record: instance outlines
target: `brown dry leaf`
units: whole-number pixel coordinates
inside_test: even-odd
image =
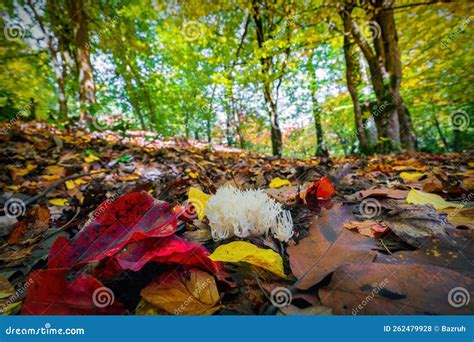
[[[170,314],[179,315],[211,315],[220,308],[219,304],[219,295],[214,277],[207,272],[194,268],[187,270],[179,270],[168,272],[162,274],[141,291],[142,297],[149,303]]]
[[[350,220],[351,216],[347,209],[340,204],[336,204],[330,209],[322,209],[320,217],[312,221],[309,230],[309,236],[301,240],[298,245],[288,246],[287,251],[289,256],[290,266],[293,273],[298,279],[296,288],[305,290],[318,283],[339,266],[349,260],[362,262],[374,260],[376,253],[370,249],[376,247],[376,240],[361,235],[350,231],[344,228],[344,223]]]
[[[344,223],[344,228],[351,230],[357,230],[361,234],[369,237],[373,237],[378,238],[384,235],[390,231],[389,227],[382,225],[375,221],[371,220],[367,220],[362,222],[356,221],[351,221]]]
[[[296,306],[292,305],[290,305],[283,307],[279,308],[279,312],[278,315],[295,316],[307,316],[328,315],[332,315],[332,311],[331,308],[323,306],[312,306],[305,308],[300,308]]]
[[[472,176],[467,178],[462,181],[462,187],[467,190],[470,191],[474,191],[474,176],[473,178]]]
[[[422,191],[426,192],[431,193],[441,192],[443,189],[443,185],[441,181],[435,176],[429,176],[429,177],[422,181]]]
[[[366,199],[364,198],[371,197],[378,197],[394,199],[404,199],[408,196],[408,191],[406,190],[399,190],[384,188],[373,188],[375,189],[364,190],[359,192],[355,194],[355,197],[359,200]]]
[[[441,236],[446,235],[446,229],[450,229],[453,228],[448,221],[445,214],[439,213],[430,205],[403,205],[392,209],[384,215],[382,222],[386,225],[400,238],[404,241],[416,247],[421,246],[428,236]]]
[[[438,266],[414,264],[398,265],[375,263],[367,264],[349,263],[341,266],[334,273],[328,286],[318,290],[323,305],[331,307],[335,314],[392,315],[426,314],[447,315],[465,315],[474,313],[474,302],[466,302],[465,306],[456,307],[450,304],[454,300],[452,291],[461,288],[470,291],[474,286],[474,280],[459,273]]]
[[[44,232],[49,228],[49,223],[51,215],[47,207],[43,205],[36,204],[23,216],[17,224],[10,236],[8,240],[8,244],[16,244],[29,242],[33,239],[37,238]]]
[[[443,238],[433,237],[428,238],[419,249],[412,251],[400,251],[393,254],[389,257],[384,258],[383,262],[401,264],[408,264],[418,263],[429,264],[446,268],[468,275],[473,275],[472,259],[474,261],[474,240],[471,238],[464,238],[449,236]]]

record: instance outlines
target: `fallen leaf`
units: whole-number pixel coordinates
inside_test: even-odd
[[[453,271],[436,266],[415,264],[397,265],[374,263],[365,264],[351,263],[342,265],[334,272],[328,286],[319,289],[319,295],[323,304],[332,308],[334,314],[343,315],[427,315],[465,315],[474,313],[474,302],[467,302],[465,306],[456,307],[449,304],[453,299],[452,291],[463,287],[466,292],[473,288],[474,281],[470,278]]]
[[[8,239],[8,244],[16,244],[28,242],[31,242],[31,240],[37,238],[49,228],[49,223],[51,215],[47,207],[43,205],[35,204],[31,209],[26,212],[25,216],[22,216],[14,229]]]
[[[0,276],[0,315],[10,315],[16,312],[21,306],[20,295],[6,278]]]
[[[114,201],[106,200],[97,208],[90,223],[88,224],[70,241],[63,237],[58,238],[51,249],[48,261],[49,268],[71,267],[79,263],[85,263],[95,260],[100,260],[108,256],[112,256],[122,249],[129,241],[138,241],[150,237],[158,237],[169,236],[175,232],[177,225],[177,218],[181,213],[173,210],[172,206],[167,203],[157,203],[147,192],[137,192],[120,196]]]
[[[56,175],[60,177],[64,177],[66,174],[66,170],[64,167],[56,165],[51,165],[47,167],[46,167],[43,173],[45,174],[43,175]]]
[[[406,199],[407,203],[423,205],[428,204],[432,205],[435,209],[439,210],[451,207],[461,207],[457,204],[451,203],[446,201],[440,196],[436,194],[426,193],[415,189],[411,189],[408,194]]]
[[[203,219],[205,215],[205,211],[207,204],[207,203],[211,196],[203,192],[199,189],[192,187],[190,187],[188,194],[188,201],[191,202],[197,215],[199,220]]]
[[[128,244],[125,250],[118,253],[115,258],[123,269],[129,269],[135,271],[142,269],[146,263],[151,261],[159,263],[172,263],[189,266],[199,267],[209,271],[215,274],[219,274],[221,267],[219,263],[212,261],[209,257],[209,253],[204,246],[197,243],[192,243],[173,235],[159,238],[151,238],[145,239]]]
[[[441,192],[443,189],[443,185],[441,181],[435,176],[429,176],[428,178],[423,181],[422,190],[424,192],[432,193],[435,192]]]
[[[10,172],[13,179],[15,180],[18,178],[28,175],[29,173],[37,168],[37,166],[29,163],[24,167],[10,167]]]
[[[91,163],[97,161],[101,160],[100,159],[100,157],[97,157],[99,156],[92,154],[90,154],[85,157],[84,156],[84,161],[87,163]]]
[[[66,206],[68,204],[68,200],[64,198],[53,198],[55,199],[50,199],[48,202],[53,205],[56,206]]]
[[[404,190],[399,190],[384,188],[375,188],[373,189],[365,190],[357,192],[355,195],[356,199],[361,200],[370,197],[378,197],[394,199],[404,199],[408,196],[408,191]]]
[[[71,190],[75,189],[75,182],[71,180],[65,182],[65,187],[66,185],[67,190]]]
[[[414,180],[416,180],[427,174],[418,172],[412,173],[406,172],[402,172],[398,175],[406,182],[410,182]]]
[[[452,228],[446,217],[447,215],[436,211],[433,207],[428,205],[422,206],[399,206],[388,211],[382,218],[382,222],[388,226],[396,235],[406,242],[414,246],[421,246],[427,237],[438,235],[446,235],[446,228]]]
[[[244,262],[263,268],[281,277],[286,277],[283,268],[283,261],[280,255],[270,249],[266,249],[260,248],[250,243],[242,241],[235,241],[230,243],[219,246],[210,256],[210,259],[214,261],[229,262],[233,263]]]
[[[219,295],[215,281],[213,276],[206,272],[194,268],[187,270],[183,269],[168,272],[161,274],[145,288],[141,292],[142,297],[149,303],[165,311],[169,314],[178,315],[211,315],[220,308],[219,303]]]
[[[20,313],[23,315],[111,315],[126,314],[126,311],[121,303],[115,300],[114,292],[107,288],[99,281],[93,277],[83,273],[79,274],[77,278],[71,281],[66,280],[68,270],[64,268],[60,269],[50,269],[35,271],[30,274],[29,282],[31,283],[27,289],[26,297]]]
[[[382,225],[375,221],[369,220],[365,221],[349,221],[344,224],[344,228],[351,230],[357,230],[361,234],[369,237],[373,237],[378,238],[384,235],[391,230],[386,226]]]
[[[305,290],[317,284],[338,267],[349,260],[361,262],[367,262],[373,260],[376,254],[372,249],[376,247],[376,240],[348,230],[343,227],[344,223],[350,220],[351,216],[347,209],[340,204],[337,204],[330,209],[322,208],[320,217],[311,221],[309,232],[309,236],[299,241],[298,245],[292,245],[287,248],[287,252],[289,256],[290,266],[293,273],[298,279],[296,286],[298,289]]]
[[[291,185],[290,181],[286,180],[287,179],[282,179],[278,177],[277,177],[273,179],[272,180],[269,185],[270,188],[279,188],[283,186],[289,186]]]

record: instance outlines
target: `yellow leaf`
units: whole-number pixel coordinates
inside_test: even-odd
[[[65,182],[65,187],[66,185],[67,190],[71,190],[75,189],[75,182],[71,180]]]
[[[66,171],[64,167],[56,165],[52,165],[45,168],[44,173],[46,175],[53,175],[64,176],[66,173]]]
[[[59,180],[60,178],[60,176],[58,175],[41,175],[40,178],[44,180],[49,181]]]
[[[205,211],[207,204],[208,201],[211,196],[194,187],[189,188],[188,197],[188,201],[192,203],[198,216],[198,219],[201,220],[203,219],[205,215]]]
[[[413,180],[415,180],[427,174],[423,173],[416,172],[412,173],[406,172],[401,172],[399,176],[404,180],[404,181],[409,182]]]
[[[270,182],[269,187],[272,188],[278,188],[287,185],[291,185],[291,184],[288,180],[279,178],[280,177],[276,177]]]
[[[210,256],[210,259],[214,261],[231,262],[235,263],[240,262],[245,262],[265,269],[281,277],[285,277],[283,266],[283,261],[280,255],[270,249],[262,249],[250,243],[242,241],[235,241],[218,247]]]
[[[33,170],[37,168],[37,166],[32,164],[27,164],[26,167],[11,167],[10,170],[12,177],[15,178],[25,176]]]
[[[452,203],[448,202],[438,195],[424,192],[415,189],[411,189],[408,194],[406,199],[407,203],[424,205],[425,204],[432,204],[435,209],[439,210],[451,207],[460,207],[459,205]]]
[[[470,168],[474,168],[474,162],[468,162],[468,167]]]
[[[188,173],[189,177],[190,177],[194,179],[198,178],[199,174],[196,172],[191,172],[191,171]]]
[[[64,206],[68,204],[68,200],[63,198],[54,198],[49,200],[49,203],[55,206]]]
[[[10,315],[17,311],[21,305],[20,296],[15,290],[15,289],[8,280],[4,277],[0,277],[0,309],[1,307],[0,314],[3,315]]]
[[[179,315],[210,315],[219,309],[219,295],[214,277],[208,273],[197,268],[193,268],[188,270],[174,270],[160,274],[157,278],[145,287],[141,292],[143,299],[150,304],[170,314]],[[142,304],[141,313],[151,313],[154,311]]]
[[[87,184],[87,181],[86,181],[82,179],[77,179],[73,181],[75,182],[74,183],[77,185],[82,185]]]
[[[84,161],[88,163],[92,163],[92,162],[100,160],[100,158],[98,156],[91,154],[86,157],[84,157]]]

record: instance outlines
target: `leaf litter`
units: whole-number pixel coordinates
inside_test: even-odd
[[[474,314],[473,301],[458,302],[460,294],[470,299],[473,289],[474,238],[472,179],[474,168],[471,153],[437,155],[418,153],[365,157],[292,159],[269,157],[240,150],[179,139],[162,140],[132,132],[124,136],[111,132],[90,133],[56,128],[39,122],[14,124],[8,135],[0,137],[2,151],[0,212],[0,298],[3,314],[164,314],[169,315],[252,314],[311,315],[326,314]],[[261,234],[236,234],[214,241],[206,212],[208,203],[220,188],[230,187],[251,195],[259,188],[279,209],[264,212],[288,213],[292,227],[280,241],[264,229]],[[279,222],[280,217],[258,217],[250,210],[236,216],[228,210],[220,212],[225,220],[232,216],[234,227],[271,227]],[[259,206],[260,191],[252,206]]]

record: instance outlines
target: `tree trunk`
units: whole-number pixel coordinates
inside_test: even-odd
[[[241,125],[240,114],[241,112],[239,108],[234,108],[234,118],[235,126],[239,139],[239,143],[240,149],[244,149],[245,147],[245,140],[243,134]]]
[[[446,151],[449,147],[448,143],[442,131],[438,120],[435,114],[433,114],[432,117],[433,122],[436,129],[439,135],[441,140],[442,140],[443,144],[443,146],[444,144]]]
[[[279,124],[277,108],[277,104],[272,95],[272,89],[270,77],[270,73],[272,61],[272,57],[262,57],[260,60],[262,68],[261,74],[263,81],[263,87],[264,97],[269,113],[271,125],[271,132],[272,154],[275,156],[281,156],[282,152],[282,133]],[[264,32],[263,23],[259,11],[258,3],[253,0],[253,7],[254,11],[253,18],[255,23],[257,42],[260,49],[261,49],[266,41]]]
[[[387,150],[399,150],[400,138],[400,133],[399,122],[397,112],[391,105],[393,101],[391,93],[385,88],[384,83],[383,71],[379,66],[379,62],[377,57],[360,30],[356,22],[351,18],[350,13],[342,11],[341,16],[344,22],[344,27],[351,27],[351,32],[356,42],[362,51],[364,56],[368,62],[371,82],[377,99],[378,105],[375,111],[372,112],[377,127],[379,138],[381,141],[382,149]]]
[[[59,52],[55,45],[53,38],[47,31],[42,20],[35,7],[32,0],[28,0],[28,5],[33,13],[33,15],[38,23],[40,28],[42,32],[45,36],[48,47],[50,52],[53,69],[58,89],[58,95],[59,111],[62,118],[67,119],[68,115],[67,97],[66,88],[66,79],[67,75],[65,62],[63,59],[62,64],[59,58]],[[48,6],[48,10],[52,12],[56,10],[56,6]],[[60,15],[57,13],[50,13],[50,16]]]
[[[88,20],[84,8],[84,4],[83,0],[69,0],[70,17],[73,27],[73,38],[76,54],[75,54],[78,73],[79,87],[79,95],[81,110],[80,121],[91,121],[90,107],[96,103],[95,92],[95,88],[93,74],[93,70],[90,58],[89,43]]]
[[[360,150],[363,154],[367,154],[369,151],[369,146],[366,137],[365,130],[365,126],[363,120],[362,113],[359,101],[359,97],[357,91],[357,86],[354,80],[354,60],[351,51],[351,45],[349,37],[351,28],[348,24],[347,20],[344,20],[344,41],[343,45],[346,67],[346,79],[347,87],[351,97],[353,105],[354,111],[355,125],[360,148]]]
[[[403,148],[413,152],[416,148],[416,139],[409,115],[404,104],[400,93],[400,89],[402,74],[400,55],[396,27],[394,17],[394,13],[391,2],[377,0],[376,5],[379,9],[374,18],[381,30],[378,41],[383,41],[383,49],[376,49],[380,58],[383,62],[389,78],[389,85],[398,116],[400,128],[400,138]]]

